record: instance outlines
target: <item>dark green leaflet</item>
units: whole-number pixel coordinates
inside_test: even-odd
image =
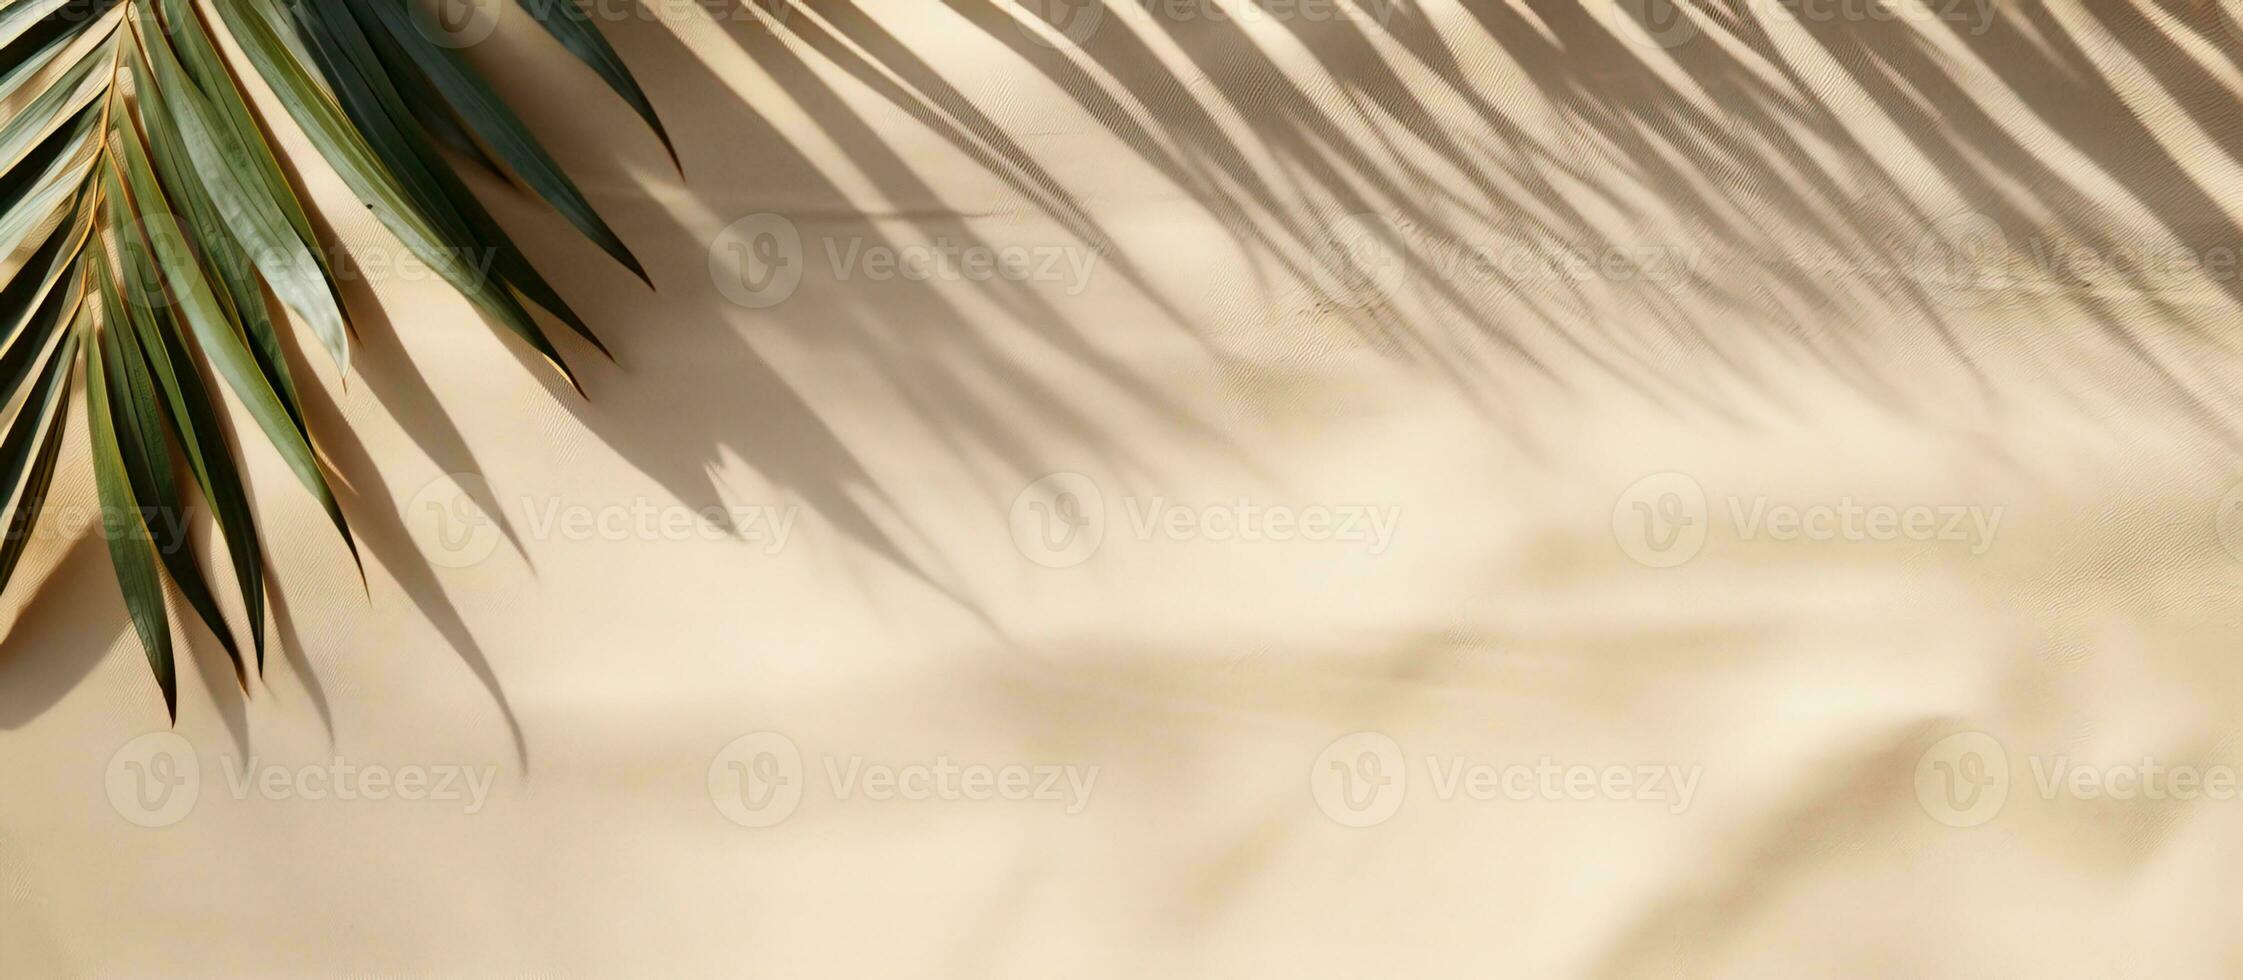
[[[33,521],[44,505],[67,426],[68,409],[62,404],[68,395],[79,339],[72,333],[50,357],[38,388],[36,400],[25,405],[0,441],[0,478],[11,493],[14,505],[9,514],[5,539],[0,539],[0,590],[11,580],[30,539]]]
[[[239,650],[195,559],[187,536],[188,515],[174,475],[148,364],[134,331],[119,317],[113,317],[101,334],[116,441],[138,507],[138,514],[161,562],[188,603],[218,639],[235,667],[237,679],[246,688],[246,674]]]
[[[325,245],[211,31],[219,21],[324,158],[402,243],[574,382],[566,363],[528,307],[540,307],[605,353],[605,348],[453,171],[439,144],[471,149],[513,173],[631,272],[647,278],[634,256],[498,94],[460,56],[413,31],[402,0],[0,0],[0,105],[18,106],[0,126],[0,340],[0,503],[6,504],[6,537],[0,540],[0,590],[13,579],[51,494],[76,373],[82,371],[102,525],[128,613],[168,707],[175,714],[178,687],[164,579],[221,643],[246,689],[249,666],[186,537],[192,496],[207,502],[234,572],[258,669],[264,661],[267,580],[255,518],[214,378],[228,387],[259,433],[324,510],[355,562],[358,549],[322,461],[290,368],[286,326],[299,321],[347,375],[353,331]],[[524,4],[567,49],[597,73],[671,146],[650,103],[591,21],[566,0]]]
[[[562,44],[599,74],[608,85],[631,106],[657,135],[675,165],[680,165],[674,144],[650,101],[617,53],[574,0],[521,0],[521,5]]]
[[[112,390],[107,377],[114,346],[101,331],[95,329],[86,357],[88,418],[96,480],[101,503],[103,529],[129,613],[166,704],[167,715],[176,718],[176,676],[167,614],[153,547],[141,516],[117,437],[112,405]]]

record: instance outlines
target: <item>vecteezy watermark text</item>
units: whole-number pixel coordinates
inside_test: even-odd
[[[1475,241],[1449,236],[1412,234],[1408,223],[1381,213],[1350,214],[1332,223],[1314,242],[1314,257],[1338,287],[1332,295],[1347,305],[1366,306],[1400,294],[1413,283],[1447,287],[1500,284],[1523,288],[1600,282],[1675,290],[1689,281],[1702,249],[1697,245],[1642,241]]]
[[[603,542],[737,542],[758,545],[765,555],[776,555],[787,547],[801,512],[798,505],[714,505],[697,507],[640,497],[618,501],[590,502],[551,496],[518,496],[509,506],[494,495],[487,482],[473,474],[447,474],[428,483],[407,502],[403,516],[432,563],[459,569],[479,564],[494,554],[504,536],[498,521],[485,511],[486,502],[496,503],[517,531],[533,541]]]
[[[2197,242],[2145,240],[2131,236],[2117,240],[2086,239],[2073,232],[2049,228],[2007,230],[1993,216],[1973,211],[1949,215],[1927,225],[1901,252],[1900,271],[1923,286],[1932,300],[1954,308],[1975,309],[2012,297],[2058,289],[2100,289],[2166,293],[2178,286],[2230,288],[2243,278],[2243,245],[2231,242]]]
[[[1686,811],[1697,794],[1704,767],[1669,763],[1599,763],[1563,761],[1545,753],[1532,760],[1480,760],[1463,753],[1424,753],[1418,757],[1430,798],[1445,802],[1499,803],[1624,801],[1662,803],[1670,815]],[[1372,827],[1393,817],[1411,791],[1412,769],[1399,742],[1382,732],[1359,732],[1336,739],[1310,764],[1310,792],[1319,809],[1333,821],[1352,827]]]
[[[1996,0],[1732,0],[1722,10],[1721,19],[1744,24],[1797,23],[1815,26],[1838,24],[1878,24],[1939,25],[1957,33],[1973,36],[1985,34],[1994,24]],[[1615,34],[1634,44],[1651,49],[1674,49],[1719,29],[1710,12],[1692,15],[1693,0],[1597,0],[1605,3]]]
[[[2243,800],[2243,764],[2231,762],[2173,763],[2150,755],[2118,760],[2087,759],[2068,753],[2034,753],[2025,757],[2030,786],[2041,800],[2184,802]],[[2017,786],[2016,768],[2005,742],[1986,732],[1965,730],[1939,739],[1918,756],[1914,774],[1916,795],[1925,812],[1939,823],[1959,829],[1984,825],[2000,817]]]
[[[456,806],[465,815],[476,815],[485,808],[496,782],[497,765],[358,763],[339,755],[318,762],[291,765],[249,756],[220,756],[218,783],[233,800],[366,803],[397,802]],[[175,732],[154,732],[133,739],[113,754],[105,771],[105,789],[115,812],[137,826],[170,827],[186,819],[196,808],[208,781],[194,746]]]
[[[712,280],[727,299],[748,309],[766,309],[787,301],[800,288],[809,269],[821,266],[833,282],[910,283],[944,282],[1033,284],[1074,296],[1087,289],[1101,257],[1099,249],[1074,243],[991,244],[940,234],[927,241],[891,241],[864,234],[819,236],[808,243],[796,222],[779,214],[761,213],[741,218],[724,228],[710,245],[708,264]]]
[[[814,771],[807,770],[803,753],[792,739],[778,732],[758,732],[736,738],[717,753],[707,770],[707,789],[712,803],[725,818],[744,827],[770,827],[789,819],[802,804],[806,788],[822,775],[827,797],[837,803],[1008,803],[1050,806],[1066,816],[1078,815],[1089,805],[1101,768],[1094,764],[959,760],[948,753],[906,760],[878,759],[859,753],[820,755]]]
[[[1781,501],[1764,494],[1727,494],[1719,513],[1737,540],[1952,543],[1962,545],[1975,557],[1991,549],[2006,508],[1962,503],[1904,503],[1860,500],[1850,495],[1805,502]],[[1705,545],[1716,514],[1701,483],[1683,473],[1665,472],[1643,477],[1621,494],[1611,511],[1612,533],[1623,552],[1639,563],[1656,568],[1670,568],[1691,561]]]
[[[1139,541],[1256,544],[1297,542],[1354,546],[1373,556],[1384,555],[1395,542],[1401,521],[1400,506],[1353,503],[1306,504],[1266,502],[1243,496],[1209,503],[1184,502],[1161,495],[1119,494],[1120,523],[1113,522],[1105,489],[1096,481],[1078,472],[1048,474],[1017,494],[1008,512],[1008,527],[1018,551],[1035,563],[1051,568],[1076,567],[1095,555],[1112,532],[1121,531]]]
[[[1251,25],[1260,24],[1354,24],[1364,30],[1384,29],[1402,0],[1008,0],[1017,10],[1019,32],[1034,42],[1052,48],[1087,46],[1106,23],[1122,20],[1122,10],[1134,5],[1147,17],[1161,24],[1210,23]]]

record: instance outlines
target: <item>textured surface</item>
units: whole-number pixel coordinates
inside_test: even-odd
[[[366,272],[347,297],[371,326],[347,387],[316,356],[299,362],[368,557],[369,591],[276,458],[249,452],[279,589],[276,663],[245,702],[209,635],[185,631],[178,743],[135,741],[163,718],[87,520],[93,486],[77,422],[56,493],[81,515],[32,547],[0,660],[0,972],[28,975],[450,974],[1411,976],[2233,975],[2243,701],[2243,540],[2232,323],[2243,294],[2243,75],[2230,12],[2208,3],[1908,4],[1871,19],[1751,3],[1654,32],[1592,0],[1436,0],[1370,9],[1119,4],[1067,36],[984,1],[743,6],[659,2],[607,25],[679,141],[684,181],[626,107],[518,15],[475,48],[654,274],[655,294],[495,178],[487,196],[616,350],[619,366],[572,346],[592,399],[580,401],[409,262],[284,128],[333,233]],[[378,772],[490,778],[479,799],[305,799]],[[1031,271],[1012,279],[963,258],[928,277],[883,274],[880,254],[945,245],[1019,248]],[[876,798],[881,771],[926,800]],[[742,525],[738,540],[708,531],[709,507]]]

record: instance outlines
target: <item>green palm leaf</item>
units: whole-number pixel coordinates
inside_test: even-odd
[[[540,307],[604,352],[594,336],[453,171],[439,144],[465,148],[511,172],[625,267],[645,280],[643,267],[511,109],[462,56],[416,29],[405,0],[210,0],[207,11],[194,0],[0,0],[0,257],[0,505],[6,505],[7,538],[0,542],[0,590],[5,590],[49,499],[75,375],[81,369],[103,528],[129,615],[170,712],[176,712],[176,678],[165,579],[226,650],[241,681],[265,659],[265,570],[247,492],[206,373],[222,380],[329,518],[355,561],[357,547],[321,462],[281,345],[285,308],[347,374],[352,331],[333,270],[304,205],[213,37],[221,22],[325,160],[403,243],[574,383],[573,375],[529,308]],[[530,12],[670,143],[649,102],[591,22],[567,0],[524,0]],[[188,542],[185,471],[207,505],[233,566],[255,660],[246,659]]]

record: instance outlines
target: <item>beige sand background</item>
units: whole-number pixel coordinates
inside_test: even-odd
[[[617,351],[614,365],[575,344],[591,399],[579,401],[408,261],[309,153],[295,155],[340,243],[366,272],[350,297],[369,329],[347,386],[316,356],[316,417],[367,551],[367,587],[275,458],[250,451],[278,587],[274,661],[245,700],[198,624],[173,740],[96,540],[81,533],[92,484],[76,437],[58,492],[78,517],[43,539],[0,610],[0,972],[10,975],[1491,976],[2235,976],[2243,560],[2234,319],[2243,298],[2243,51],[2230,5],[2174,0],[1978,5],[1710,3],[1682,22],[1618,15],[1601,0],[1400,0],[1394,5],[1078,4],[605,2],[597,7],[678,137],[684,180],[624,108],[517,13],[468,53],[493,71],[655,274],[651,293],[498,180],[478,185]],[[950,246],[959,261],[919,279],[851,258]],[[1036,260],[1017,278],[977,263],[975,246]]]

